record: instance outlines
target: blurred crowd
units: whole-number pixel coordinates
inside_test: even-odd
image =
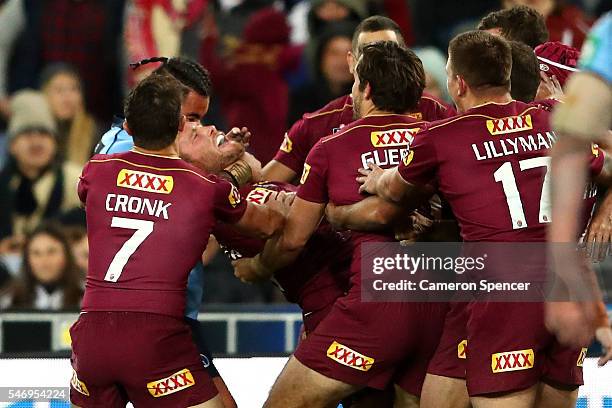
[[[205,122],[223,129],[247,126],[252,133],[251,153],[265,165],[274,156],[289,126],[307,112],[313,112],[335,98],[350,93],[352,78],[346,61],[354,29],[363,18],[376,14],[387,15],[399,24],[406,42],[423,61],[427,77],[426,92],[448,103],[445,68],[447,42],[458,33],[475,28],[479,20],[489,12],[523,3],[543,14],[552,41],[559,41],[579,49],[594,19],[612,7],[611,0],[376,0],[0,0],[0,307],[49,310],[77,309],[83,292],[88,253],[84,214],[74,189],[82,166],[87,161],[100,137],[109,127],[115,114],[121,114],[123,96],[139,80],[158,66],[150,63],[131,70],[129,63],[154,56],[185,56],[201,63],[210,72],[214,93]],[[204,302],[274,302],[281,298],[271,286],[246,286],[234,279],[223,256],[217,256],[206,266],[205,281],[210,296]]]

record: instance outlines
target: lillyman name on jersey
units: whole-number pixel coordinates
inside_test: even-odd
[[[147,198],[143,198],[119,194],[108,193],[106,197],[105,206],[106,210],[110,212],[124,212],[140,214],[148,214],[148,215],[160,218],[169,219],[168,208],[173,204],[158,200],[151,200]]]
[[[533,151],[546,150],[552,148],[557,138],[554,132],[537,133],[536,135],[519,136],[512,138],[506,138],[484,141],[479,145],[475,143],[471,145],[477,161],[479,161]]]

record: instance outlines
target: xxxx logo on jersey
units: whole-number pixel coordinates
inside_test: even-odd
[[[491,119],[486,121],[486,125],[489,132],[493,135],[512,133],[531,129],[533,128],[531,115],[527,114],[526,115],[506,117],[497,119]]]
[[[241,201],[240,193],[236,187],[232,185],[231,188],[228,198],[230,205],[235,208]]]
[[[577,366],[579,367],[583,367],[584,361],[586,357],[588,348],[582,348],[578,358],[577,361]]]
[[[362,371],[368,371],[372,366],[375,360],[345,346],[335,341],[334,341],[327,350],[327,356],[331,359],[343,365]]]
[[[289,134],[285,133],[283,142],[280,148],[280,150],[286,153],[290,153],[292,150],[292,142],[288,136],[288,135]]]
[[[77,391],[82,394],[86,396],[89,396],[90,394],[84,382],[83,382],[78,379],[76,371],[73,370],[73,374],[71,380],[71,386]]]
[[[409,145],[414,138],[414,134],[415,134],[421,129],[417,128],[413,128],[409,129],[396,129],[385,131],[379,131],[371,132],[371,142],[374,147],[403,146]]]
[[[172,176],[158,175],[150,173],[126,169],[122,169],[117,176],[117,186],[120,187],[156,193],[169,194],[172,192],[174,184]]]
[[[147,383],[147,388],[150,394],[155,398],[169,395],[190,387],[194,385],[195,381],[192,374],[189,369],[185,368],[165,378]]]
[[[465,339],[458,343],[457,350],[457,354],[458,358],[462,359],[466,359],[467,343],[467,339]]]
[[[535,357],[533,349],[524,349],[526,350],[521,350],[506,352],[492,354],[492,362],[491,367],[493,373],[497,373],[514,371],[530,369],[534,367]]]
[[[246,197],[247,201],[251,202],[258,205],[263,205],[274,191],[261,187],[257,187],[251,191]]]

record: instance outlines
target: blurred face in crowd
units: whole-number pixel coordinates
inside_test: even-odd
[[[316,10],[316,14],[318,18],[324,21],[335,21],[342,20],[348,17],[350,12],[348,8],[341,4],[333,0],[329,0],[322,3]]]
[[[503,7],[507,9],[511,8],[515,6],[524,5],[536,10],[546,18],[549,14],[550,15],[556,6],[557,0],[503,0]]]
[[[426,77],[426,85],[424,91],[435,97],[439,99],[443,99],[443,93],[440,85],[433,76],[426,71],[425,73]]]
[[[51,78],[47,83],[45,87],[45,92],[51,109],[54,116],[59,120],[69,120],[75,117],[76,114],[83,109],[83,96],[79,80],[71,74],[60,72]]]
[[[350,82],[352,78],[347,62],[346,57],[351,48],[351,39],[346,37],[333,37],[325,46],[321,58],[321,70],[324,76],[331,86],[337,85],[340,86]]]
[[[36,131],[28,131],[16,136],[12,141],[10,147],[10,152],[15,159],[19,168],[25,171],[41,171],[51,163],[56,153],[56,141],[54,136],[46,132]]]
[[[50,284],[56,282],[62,277],[67,261],[62,243],[51,236],[47,234],[41,233],[32,238],[29,245],[27,255],[28,259],[34,278],[39,282],[43,284]]]
[[[208,111],[209,107],[210,99],[209,97],[205,97],[193,91],[190,91],[185,98],[181,106],[181,114],[185,115],[188,122],[201,122],[204,117]]]
[[[396,33],[392,30],[384,30],[380,31],[366,32],[361,32],[358,37],[357,42],[358,50],[352,50],[347,53],[347,60],[349,65],[349,69],[352,74],[356,63],[359,58],[359,49],[368,44],[381,41],[392,41],[398,43],[398,38]]]
[[[80,270],[83,272],[83,276],[85,276],[88,269],[88,261],[89,255],[88,240],[86,235],[81,238],[81,239],[77,241],[72,244],[72,251],[74,255],[75,261]]]

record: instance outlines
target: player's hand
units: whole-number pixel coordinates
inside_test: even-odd
[[[598,366],[602,366],[612,359],[612,328],[608,327],[601,327],[596,329],[595,334],[596,339],[601,343],[603,350],[603,355],[599,358],[598,362]]]
[[[606,196],[606,197],[596,212],[591,221],[585,238],[585,242],[587,254],[593,261],[600,262],[608,255],[610,244],[612,241],[612,194],[611,194]]]
[[[384,170],[375,164],[370,162],[367,169],[361,168],[358,171],[360,175],[356,179],[361,185],[359,191],[361,193],[368,193],[376,195],[377,191],[377,187],[378,181],[382,175]]]
[[[551,98],[557,99],[561,99],[564,95],[563,89],[555,75],[550,77],[540,70],[541,81],[536,94],[535,99],[536,101]]]
[[[411,216],[408,223],[397,225],[394,229],[395,235],[395,239],[403,243],[409,243],[416,242],[419,236],[429,230],[433,226],[434,220],[416,211],[414,211]]]
[[[239,127],[233,127],[229,132],[225,133],[225,140],[230,141],[242,143],[246,147],[248,147],[252,135],[250,131],[249,131],[247,127],[237,128]]]
[[[592,323],[595,319],[596,312],[593,308],[594,302],[547,302],[545,305],[545,323],[548,330],[552,332],[560,343],[572,347],[587,347],[591,342],[594,335]]]
[[[267,207],[281,214],[285,218],[287,217],[291,207],[297,193],[292,192],[290,193],[281,191],[271,195],[267,203]]]
[[[244,283],[252,283],[264,280],[266,279],[257,268],[257,262],[255,262],[255,258],[243,258],[238,260],[232,261],[232,265],[234,268],[234,275]]]

